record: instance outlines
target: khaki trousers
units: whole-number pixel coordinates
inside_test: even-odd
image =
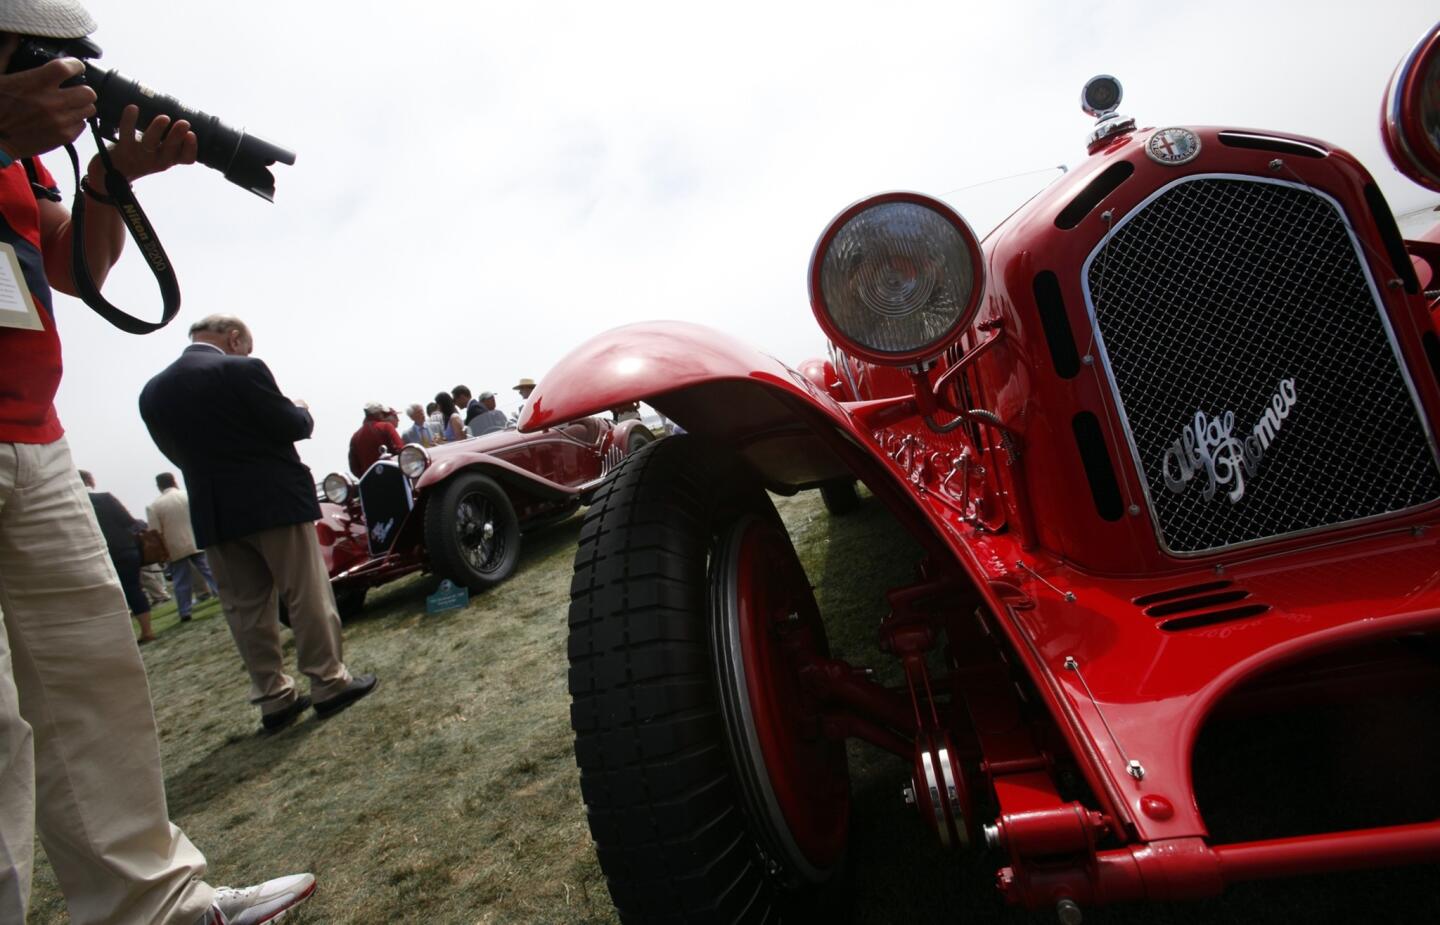
[[[91,506],[63,439],[47,445],[0,444],[0,700],[0,923],[23,923],[30,889],[36,828],[77,925],[195,924],[210,906],[214,890],[202,881],[206,859],[168,819],[156,728],[143,663],[135,646],[126,603]]]
[[[308,522],[274,528],[209,546],[205,551],[219,588],[221,604],[239,653],[251,677],[251,702],[259,705],[263,716],[289,707],[298,697],[293,679],[284,672],[277,601],[285,600],[296,642],[298,669],[310,679],[310,696],[318,702],[339,694],[352,678],[343,662],[341,624],[313,523]]]

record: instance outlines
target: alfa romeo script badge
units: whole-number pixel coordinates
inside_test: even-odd
[[[1146,145],[1146,152],[1151,159],[1159,163],[1172,166],[1186,164],[1198,155],[1201,146],[1200,141],[1196,134],[1187,129],[1179,127],[1169,127],[1157,130],[1151,136]]]

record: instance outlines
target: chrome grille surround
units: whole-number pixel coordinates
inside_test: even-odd
[[[1361,522],[1440,500],[1440,457],[1359,241],[1336,200],[1304,184],[1246,175],[1200,174],[1180,178],[1155,191],[1114,226],[1091,252],[1082,268],[1082,283],[1099,356],[1105,368],[1161,547],[1174,556],[1192,556]],[[1252,469],[1236,465],[1244,491],[1232,502],[1235,480],[1204,498],[1209,475],[1200,467],[1188,483],[1176,478],[1186,447],[1176,444],[1200,412],[1213,422],[1233,411],[1233,435],[1248,437],[1286,379],[1294,379],[1294,402]],[[1172,452],[1170,485],[1165,478],[1166,456]],[[1231,474],[1217,462],[1217,474]]]

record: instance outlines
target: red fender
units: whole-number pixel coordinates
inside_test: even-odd
[[[827,392],[803,374],[729,336],[704,326],[679,322],[651,322],[626,326],[603,333],[572,350],[547,373],[529,400],[519,423],[522,432],[549,427],[626,403],[644,401],[689,432],[704,435],[740,450],[772,489],[787,492],[853,474],[821,435],[841,431],[853,439],[860,434],[853,418]]]
[[[539,497],[554,500],[578,496],[577,488],[557,483],[511,463],[485,453],[448,454],[425,469],[415,486],[421,493],[463,469],[476,469],[505,482],[521,484]]]
[[[682,322],[661,321],[632,324],[607,331],[574,348],[546,374],[526,404],[519,421],[519,430],[529,432],[604,411],[636,400],[655,405],[653,398],[720,380],[754,380],[763,384],[796,390],[792,372],[780,362],[731,337],[704,326]]]

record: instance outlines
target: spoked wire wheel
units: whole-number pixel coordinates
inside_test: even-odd
[[[455,538],[461,552],[472,567],[481,573],[492,571],[505,552],[505,537],[496,531],[497,508],[485,493],[477,489],[469,491],[459,499],[456,505]]]
[[[427,552],[436,573],[472,590],[480,590],[504,580],[513,572],[518,560],[520,540],[519,526],[512,504],[502,487],[484,473],[468,471],[459,473],[434,489],[426,501],[425,530]]]

